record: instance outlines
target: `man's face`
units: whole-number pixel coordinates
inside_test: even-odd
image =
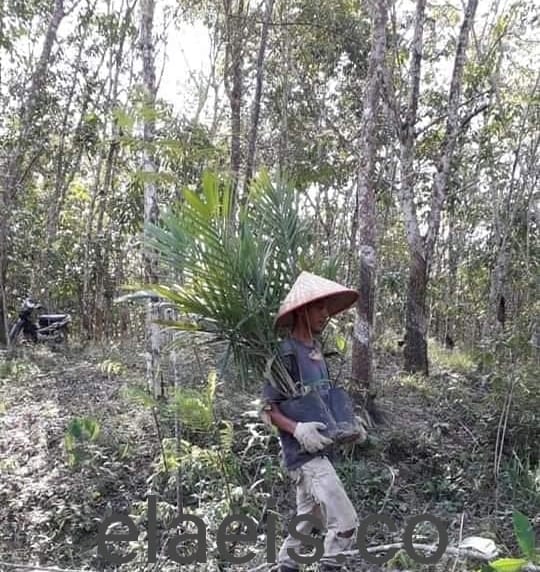
[[[305,317],[311,330],[315,334],[320,334],[326,325],[328,320],[328,313],[325,298],[311,303],[306,306]]]

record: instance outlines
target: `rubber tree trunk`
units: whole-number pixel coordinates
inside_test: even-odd
[[[428,376],[427,342],[426,341],[427,331],[426,308],[427,274],[426,262],[422,252],[410,252],[411,263],[409,269],[406,310],[406,327],[404,351],[405,369],[410,372],[421,372]]]
[[[408,98],[404,121],[399,119],[400,157],[400,185],[398,191],[398,196],[404,220],[409,253],[409,277],[405,323],[404,367],[410,371],[427,370],[427,355],[424,351],[426,339],[418,339],[425,332],[425,298],[421,297],[425,294],[426,264],[423,241],[420,231],[414,199],[415,171],[414,161],[415,155],[415,128],[420,90],[421,68],[423,53],[423,37],[425,17],[426,0],[417,0],[411,52],[408,86]],[[391,94],[390,100],[398,118],[400,113]],[[420,330],[416,324],[424,325]]]
[[[473,23],[478,0],[468,0],[458,39],[448,99],[448,106],[446,126],[431,193],[431,202],[428,217],[428,228],[425,237],[421,237],[414,199],[413,179],[415,174],[413,165],[414,157],[415,129],[418,102],[422,56],[422,37],[425,18],[425,0],[418,0],[409,79],[409,99],[405,121],[401,130],[401,169],[402,181],[399,197],[404,216],[410,255],[409,281],[407,299],[404,365],[407,371],[428,373],[426,303],[427,282],[436,242],[439,234],[441,216],[448,193],[448,187],[451,164],[458,136],[462,128],[459,115],[460,102],[462,93],[463,73],[469,39],[469,33]]]
[[[375,167],[377,144],[376,136],[382,72],[386,43],[386,25],[388,14],[386,0],[373,1],[369,3],[372,25],[372,35],[366,89],[362,119],[357,178],[358,229],[360,242],[359,255],[360,279],[359,287],[360,297],[357,306],[357,314],[354,327],[352,361],[352,376],[357,386],[368,390],[368,398],[374,399],[373,382],[373,350],[372,346],[374,322],[375,284],[377,261],[376,232],[377,224],[377,215],[375,189]]]

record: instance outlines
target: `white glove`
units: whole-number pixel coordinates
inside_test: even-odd
[[[355,416],[355,420],[356,420],[358,426],[359,434],[355,441],[355,443],[360,444],[364,443],[367,439],[368,437],[368,433],[366,427],[366,423],[363,418],[359,416]]]
[[[314,453],[325,448],[332,443],[333,440],[319,433],[319,429],[326,429],[326,424],[319,422],[298,422],[293,435],[305,450],[310,453]]]

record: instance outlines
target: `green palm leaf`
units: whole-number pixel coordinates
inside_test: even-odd
[[[278,340],[273,328],[273,318],[283,297],[301,268],[299,262],[311,248],[307,223],[299,217],[297,192],[290,186],[279,181],[275,186],[265,172],[251,184],[247,200],[238,213],[233,213],[231,188],[212,173],[205,173],[200,191],[184,190],[182,203],[162,216],[160,225],[150,225],[147,229],[151,246],[159,251],[161,259],[171,276],[182,276],[183,284],[179,285],[166,281],[151,288],[159,295],[174,304],[179,312],[190,317],[168,325],[173,328],[186,329],[194,327],[216,331],[229,342],[231,352],[244,379],[269,374],[280,387],[289,387],[291,381],[275,359],[268,369],[268,360],[275,352]],[[191,320],[195,315],[203,321]]]

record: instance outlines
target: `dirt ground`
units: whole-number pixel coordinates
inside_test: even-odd
[[[58,567],[73,570],[178,570],[163,550],[168,527],[158,524],[159,546],[157,563],[148,565],[146,495],[157,494],[160,523],[175,513],[175,504],[181,496],[185,510],[205,515],[211,526],[235,502],[259,522],[256,558],[248,565],[231,567],[211,556],[206,565],[180,566],[187,570],[270,570],[264,563],[265,507],[271,497],[283,522],[294,515],[294,500],[290,484],[279,465],[277,439],[259,423],[256,413],[257,387],[238,387],[230,370],[224,373],[217,388],[215,436],[184,432],[180,437],[189,442],[191,464],[174,468],[161,466],[159,436],[170,442],[176,433],[174,421],[142,401],[139,394],[144,385],[144,351],[138,343],[63,348],[24,347],[8,360],[5,353],[0,360],[0,570]],[[520,422],[519,412],[509,417],[500,466],[496,466],[495,455],[501,408],[493,398],[489,380],[473,370],[465,375],[435,366],[428,379],[402,374],[398,354],[379,353],[377,368],[378,404],[386,422],[371,428],[368,444],[345,451],[336,465],[360,517],[385,512],[397,523],[399,533],[374,531],[369,544],[399,542],[402,528],[412,515],[428,513],[445,520],[451,547],[470,534],[493,539],[504,554],[519,553],[512,529],[512,508],[518,508],[540,527],[540,501],[537,495],[521,491],[512,458],[525,442],[538,462],[538,429]],[[136,516],[138,539],[130,544],[135,556],[131,563],[115,567],[98,553],[96,541],[100,523],[107,515],[120,512]],[[176,362],[176,384],[200,389],[221,349],[200,339]],[[348,570],[479,570],[479,563],[445,556],[438,565],[417,565],[401,552],[383,569],[350,556]],[[419,527],[415,543],[437,542],[433,529]],[[93,425],[78,433],[72,420],[92,420]],[[163,368],[164,381],[171,382],[172,365]],[[224,428],[230,426],[232,436],[225,446]],[[76,442],[65,438],[71,426]]]

